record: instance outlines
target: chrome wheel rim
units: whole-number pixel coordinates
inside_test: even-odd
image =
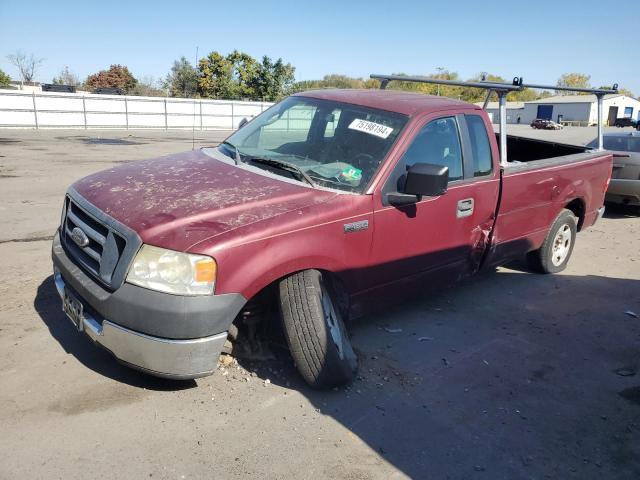
[[[554,266],[559,266],[564,262],[568,255],[570,250],[573,236],[570,226],[568,224],[564,224],[555,235],[552,246],[552,257],[551,259]]]
[[[336,312],[332,301],[325,287],[321,287],[323,313],[325,321],[328,327],[331,338],[336,346],[340,358],[344,359],[343,334],[340,325],[339,319]]]

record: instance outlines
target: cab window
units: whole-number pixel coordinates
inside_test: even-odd
[[[473,154],[474,176],[476,177],[490,174],[492,170],[492,161],[491,148],[487,134],[486,128],[483,119],[478,115],[465,115],[467,125]]]
[[[421,129],[403,156],[400,162],[405,171],[416,163],[426,163],[447,166],[449,170],[449,181],[462,180],[463,172],[462,152],[457,122],[455,117],[444,117],[430,122]]]

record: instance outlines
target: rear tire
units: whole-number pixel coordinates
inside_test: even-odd
[[[557,273],[565,269],[574,248],[577,231],[577,218],[569,209],[563,209],[556,218],[549,231],[542,245],[539,249],[529,253],[527,259],[529,264],[532,269],[541,273]]]
[[[357,371],[357,358],[350,341],[336,301],[336,296],[331,284],[319,270],[307,270],[292,275],[282,280],[279,286],[281,311],[285,335],[293,358],[298,370],[308,384],[314,388],[328,388],[351,382]]]

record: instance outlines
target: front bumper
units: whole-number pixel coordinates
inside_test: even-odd
[[[189,340],[175,340],[156,337],[151,336],[125,328],[105,319],[101,321],[88,313],[83,313],[82,323],[77,326],[78,330],[84,332],[93,341],[106,349],[122,362],[132,367],[156,376],[177,379],[185,379],[196,378],[212,374],[216,367],[217,361],[227,336],[227,332],[208,337]],[[59,271],[54,271],[54,278],[56,289],[62,299],[66,284]]]
[[[121,362],[156,376],[180,379],[197,378],[213,373],[226,338],[228,328],[246,301],[242,295],[235,294],[189,297],[165,294],[126,284],[113,292],[105,290],[70,260],[56,235],[53,242],[52,254],[56,289],[62,299],[66,289],[84,305],[82,319],[77,326],[95,342],[108,350]]]

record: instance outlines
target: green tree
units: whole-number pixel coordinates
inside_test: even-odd
[[[623,88],[618,88],[618,94],[626,96],[632,98],[636,98],[635,94],[631,91],[629,89]],[[607,85],[609,86],[602,86],[598,88],[605,89],[611,89],[611,85]]]
[[[235,92],[233,81],[233,64],[225,57],[218,52],[213,51],[207,57],[200,59],[199,64],[198,91],[202,97],[219,99],[222,98],[229,99],[234,98]]]
[[[67,85],[76,86],[80,84],[79,78],[76,74],[69,70],[69,66],[65,66],[60,72],[60,74],[52,79],[53,84],[63,85]]]
[[[349,88],[372,89],[378,89],[380,86],[380,82],[375,79],[365,79],[347,76],[340,74],[330,74],[325,76],[320,80],[308,80],[297,82],[291,87],[294,92],[316,89],[329,88]]]
[[[623,88],[619,88],[618,90],[619,94],[627,96],[627,97],[636,98],[635,94],[631,91],[629,89]]]
[[[101,88],[117,88],[122,89],[126,94],[132,91],[139,81],[131,74],[127,67],[118,64],[114,64],[110,66],[109,70],[102,70],[95,74],[88,76],[85,82],[85,86],[90,89]]]
[[[541,97],[535,90],[528,88],[524,88],[523,90],[511,92],[507,95],[507,101],[514,101],[525,102],[535,100]]]
[[[267,56],[263,56],[262,61],[259,65],[257,72],[252,83],[255,98],[268,101],[275,101],[291,93],[295,78],[295,68],[289,63],[285,64],[281,57],[274,62]]]
[[[174,61],[170,71],[167,75],[163,84],[164,88],[168,91],[168,95],[175,97],[190,98],[195,96],[198,89],[198,70],[183,56],[178,60]]]
[[[216,51],[212,52],[205,58],[199,61],[198,93],[204,97],[226,99],[242,99],[265,100],[274,101],[289,93],[294,81],[295,68],[290,64],[285,62],[280,58],[274,62],[268,56],[264,56],[261,62],[257,62],[254,58],[247,54],[236,50],[225,56]]]
[[[432,95],[446,96],[452,98],[460,98],[463,92],[462,87],[446,85],[442,85],[400,81],[390,81],[387,89],[409,91]],[[447,70],[443,70],[437,73],[432,73],[425,76],[428,78],[446,80],[458,80],[460,76],[455,72],[451,72]],[[405,75],[401,73],[397,75]]]
[[[246,53],[235,50],[225,57],[231,65],[232,94],[232,98],[249,99],[256,99],[260,98],[260,94],[256,90],[257,84],[256,80],[260,77],[261,65],[255,59]]]
[[[10,86],[11,79],[10,76],[0,69],[0,87],[6,87]]]
[[[591,88],[590,83],[590,75],[579,73],[567,73],[562,75],[561,75],[556,84],[559,87],[589,88]],[[560,95],[565,94],[574,94],[577,92],[569,92],[558,90],[555,93]]]

